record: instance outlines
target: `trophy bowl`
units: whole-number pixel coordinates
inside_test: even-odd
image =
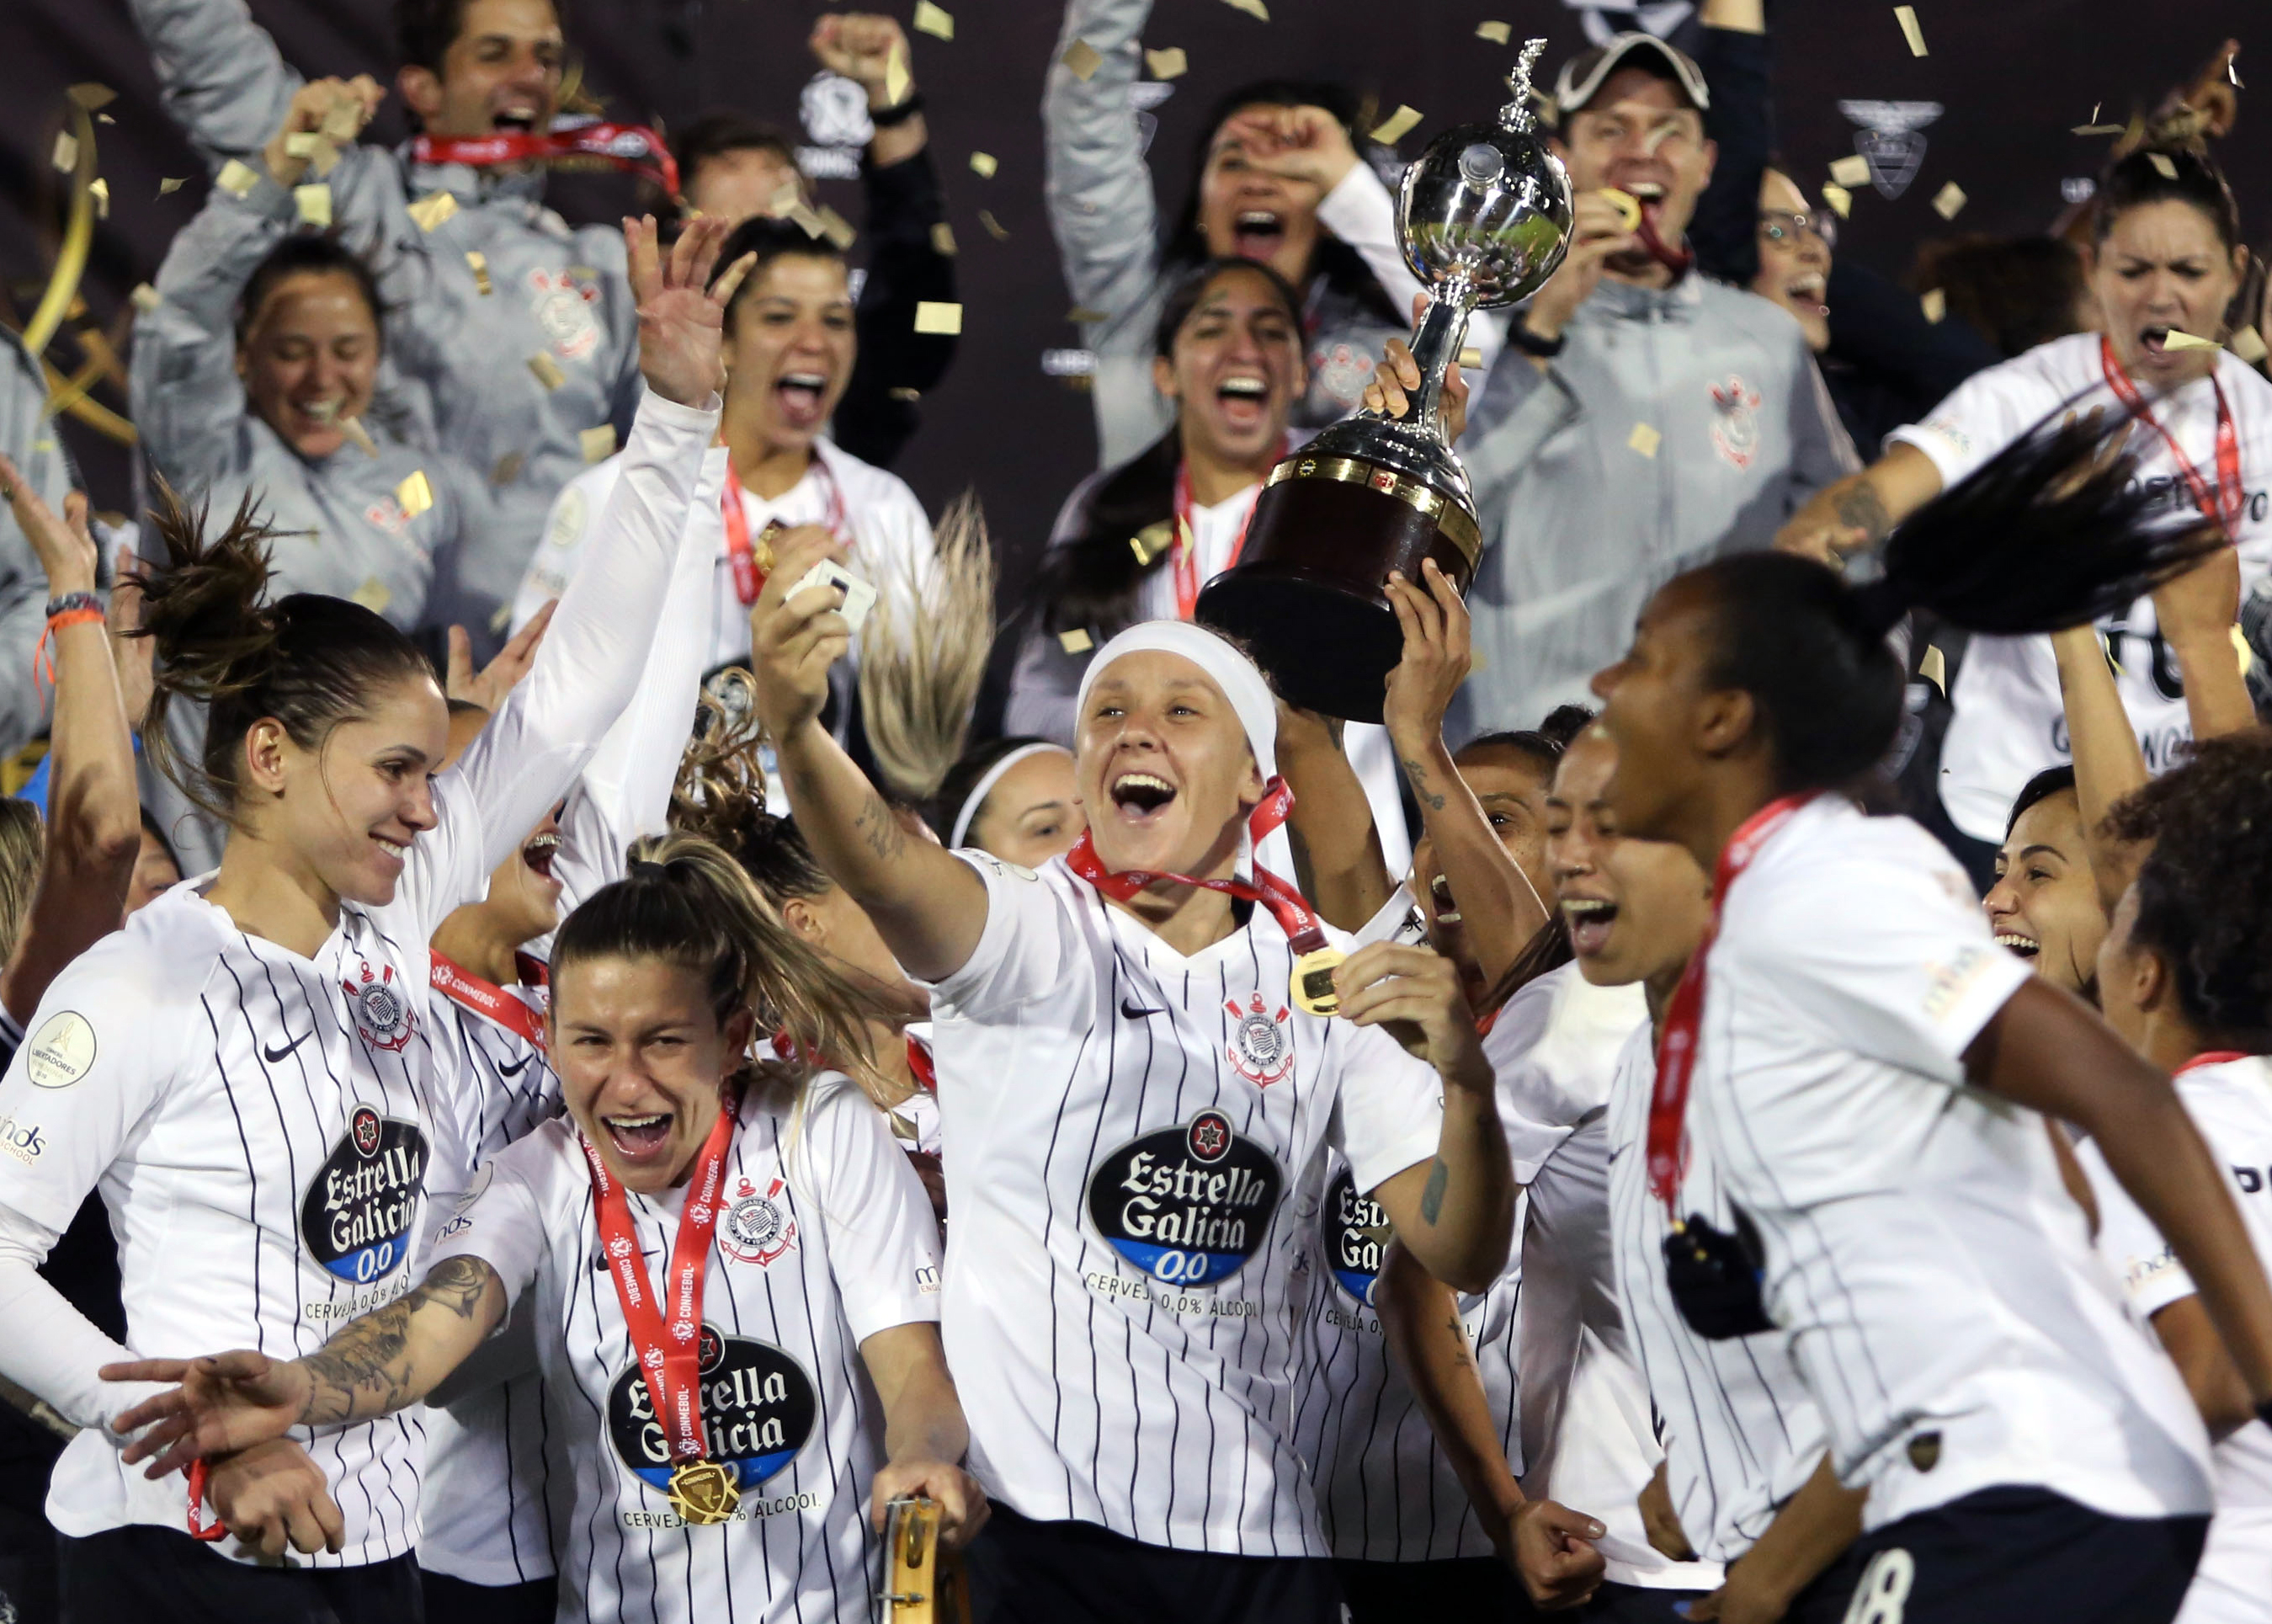
[[[1515,94],[1496,123],[1460,124],[1437,136],[1405,171],[1397,195],[1397,230],[1406,261],[1434,295],[1411,343],[1424,381],[1400,419],[1366,410],[1330,426],[1276,464],[1256,500],[1240,561],[1200,592],[1196,618],[1244,642],[1290,704],[1351,721],[1380,721],[1386,677],[1401,659],[1402,636],[1383,588],[1392,571],[1420,585],[1422,561],[1431,557],[1464,595],[1482,559],[1482,534],[1466,474],[1445,436],[1439,415],[1446,374],[1460,353],[1471,311],[1513,304],[1537,290],[1560,262],[1573,225],[1573,198],[1566,170],[1534,131],[1528,108],[1529,68],[1543,41],[1531,41],[1511,79]]]

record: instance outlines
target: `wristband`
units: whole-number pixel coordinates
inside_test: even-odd
[[[91,610],[99,615],[103,613],[104,606],[98,594],[87,591],[73,591],[50,597],[46,605],[46,617],[50,620],[72,610]]]
[[[50,604],[50,616],[34,649],[34,668],[35,681],[51,689],[55,682],[54,666],[48,654],[48,644],[58,630],[78,624],[103,624],[108,617],[93,594],[73,593],[56,600]],[[56,602],[65,606],[56,610]]]
[[[1519,318],[1508,326],[1507,342],[1528,355],[1540,358],[1550,359],[1559,355],[1565,348],[1566,334],[1546,338],[1529,331],[1523,320]]]
[[[877,131],[901,125],[923,110],[925,104],[922,93],[918,90],[913,92],[903,101],[894,106],[880,110],[871,110],[869,115],[871,125]]]

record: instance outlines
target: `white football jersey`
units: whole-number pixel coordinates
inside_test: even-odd
[[[2208,1624],[2262,1617],[2272,1590],[2272,1429],[2253,1420],[2216,1443],[2212,1450],[2216,1508],[2206,1546],[2179,1617],[2181,1624]],[[2230,1171],[2237,1203],[2261,1263],[2272,1266],[2272,1063],[2265,1057],[2254,1056],[2186,1068],[2174,1080],[2178,1093],[2215,1156]],[[2099,1249],[2124,1279],[2134,1307],[2145,1317],[2196,1293],[2194,1284],[2171,1247],[2112,1176],[2095,1144],[2085,1143],[2077,1152],[2090,1178],[2100,1212]]]
[[[1825,793],[1791,815],[1730,886],[1710,958],[1685,1128],[1764,1244],[1764,1300],[1821,1412],[1840,1479],[1869,1489],[1865,1526],[1872,1529],[1994,1486],[2044,1486],[2109,1516],[2163,1517],[2208,1513],[2211,1501],[2206,1433],[2172,1366],[2129,1312],[2062,1183],[2040,1115],[1966,1084],[1961,1055],[2029,977],[2023,962],[1996,947],[1969,884],[1939,844],[1905,818],[1869,818],[1842,797]]]
[[[1633,1033],[1620,1058],[1607,1117],[1611,1231],[1628,1344],[1659,1422],[1670,1502],[1693,1549],[1708,1560],[1727,1563],[1744,1554],[1819,1464],[1826,1441],[1820,1416],[1779,1331],[1722,1341],[1700,1338],[1683,1321],[1665,1283],[1663,1246],[1670,1228],[1663,1206],[1649,1190],[1646,1169],[1646,1124],[1656,1073],[1652,1033],[1645,1025]],[[1722,1233],[1735,1233],[1734,1211],[1692,1134],[1679,1200],[1682,1215],[1700,1214]]]
[[[1955,826],[1974,838],[2000,842],[2013,798],[2034,773],[2072,759],[2056,669],[2048,637],[1971,637],[1950,694],[1954,709],[1942,749],[1943,801]],[[1887,438],[1924,451],[1948,485],[1964,477],[2043,419],[2061,410],[2120,412],[2120,401],[2106,385],[2097,333],[2059,337],[1966,380],[1921,423],[1895,430]],[[2272,568],[2272,385],[2230,352],[2218,355],[2216,374],[2152,402],[2152,411],[2207,485],[2216,485],[2216,390],[2221,387],[2236,429],[2243,492],[2236,535],[2246,593]],[[2099,623],[2115,660],[2118,687],[2150,771],[2170,767],[2191,734],[2179,673],[2158,630],[2152,599],[2143,597]],[[2159,433],[2141,424],[2130,443],[2141,454],[2139,476],[2174,513],[2195,511],[2194,496]]]
[[[1055,859],[1038,876],[975,851],[963,852],[987,886],[988,920],[968,962],[933,986],[934,1042],[946,1171],[953,1194],[942,1329],[952,1366],[986,1376],[962,1383],[975,1471],[990,1493],[1029,1518],[1088,1521],[1154,1545],[1252,1555],[1327,1556],[1306,1471],[1291,1440],[1311,1246],[1291,1194],[1322,1184],[1325,1148],[1342,1149],[1364,1192],[1435,1154],[1440,1137],[1439,1081],[1384,1033],[1291,1008],[1291,954],[1282,929],[1262,908],[1224,940],[1185,958]]]
[[[749,1090],[724,1171],[722,1203],[704,1280],[701,1402],[713,1456],[737,1472],[741,1499],[730,1523],[691,1527],[671,1508],[666,1490],[673,1466],[601,1246],[585,1156],[572,1121],[555,1119],[491,1160],[437,1241],[435,1258],[476,1255],[498,1272],[512,1299],[534,1290],[534,1323],[550,1424],[572,1462],[573,1505],[560,1563],[561,1617],[654,1621],[864,1620],[871,1616],[878,1562],[868,1500],[884,1437],[884,1415],[858,1351],[865,1338],[896,1326],[937,1320],[939,1281],[937,1230],[920,1183],[868,1098],[838,1073],[817,1077],[802,1114],[778,1086]],[[650,1281],[662,1280],[676,1233],[684,1186],[660,1199],[625,1194]]]
[[[245,933],[203,896],[211,877],[173,888],[65,969],[50,986],[0,1088],[0,1114],[34,1132],[36,1149],[0,1159],[0,1203],[60,1233],[90,1190],[100,1186],[118,1241],[130,1349],[152,1357],[251,1347],[287,1358],[319,1348],[340,1323],[399,1297],[420,1278],[427,1190],[438,1139],[454,1119],[444,1097],[426,941],[453,907],[483,894],[488,875],[574,781],[632,690],[652,636],[703,447],[715,431],[716,415],[646,396],[589,586],[564,603],[531,672],[433,791],[437,826],[412,842],[392,902],[380,909],[343,904],[336,927],[311,959]],[[318,1566],[355,1566],[410,1550],[419,1519],[420,1418],[407,1413],[304,1439],[346,1522],[345,1550],[303,1559]],[[58,1529],[79,1538],[133,1523],[181,1529],[188,1509],[181,1478],[150,1483],[99,1426],[86,1426],[58,1463],[48,1508]],[[116,1413],[98,1402],[81,1424]]]

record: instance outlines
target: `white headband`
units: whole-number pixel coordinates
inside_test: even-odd
[[[1181,621],[1159,620],[1142,623],[1118,633],[1096,652],[1085,670],[1077,698],[1075,716],[1084,715],[1090,690],[1110,665],[1125,655],[1147,651],[1166,652],[1191,661],[1212,678],[1231,704],[1249,742],[1258,769],[1266,781],[1275,775],[1276,702],[1267,683],[1250,659],[1222,637],[1199,625]]]
[[[1072,759],[1072,752],[1058,744],[1036,741],[1016,748],[1005,754],[980,777],[958,810],[947,844],[949,849],[963,848],[969,828],[991,791],[1006,774],[1021,762],[1038,753],[1055,752]]]

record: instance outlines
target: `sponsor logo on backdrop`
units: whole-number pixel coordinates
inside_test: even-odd
[[[1873,187],[1888,200],[1901,198],[1916,177],[1926,153],[1927,142],[1920,131],[1937,119],[1945,109],[1939,102],[1860,100],[1839,101],[1839,112],[1857,126],[1854,149],[1866,161]]]

